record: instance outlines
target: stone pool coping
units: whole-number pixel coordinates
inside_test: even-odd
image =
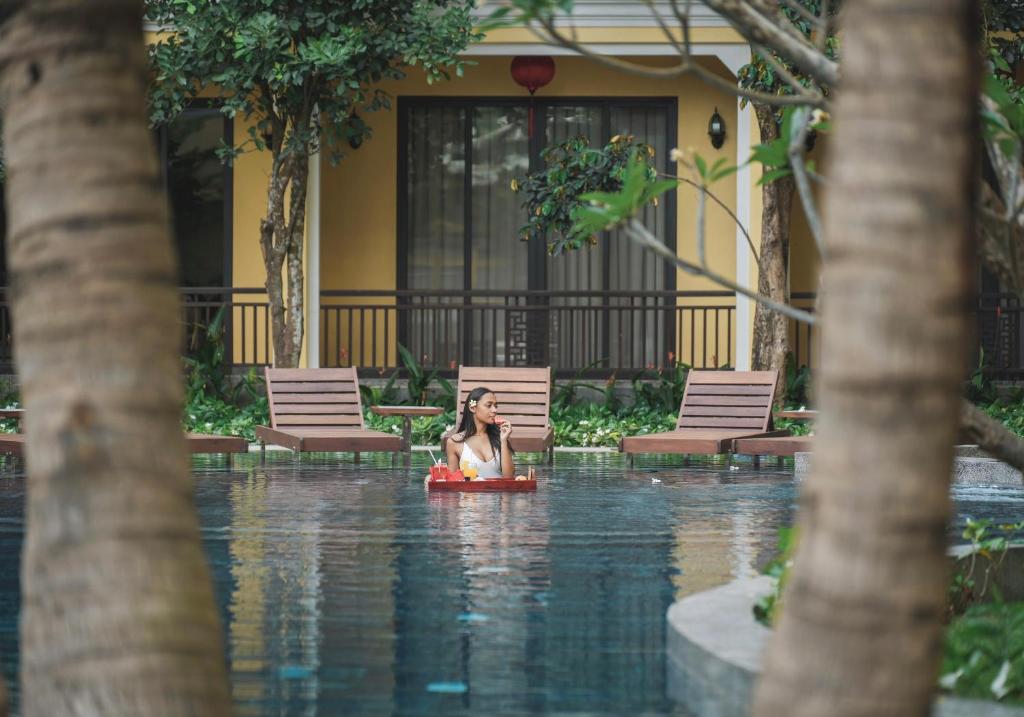
[[[666,667],[669,696],[700,717],[744,717],[748,715],[755,681],[760,671],[762,654],[771,631],[754,620],[752,608],[757,598],[771,591],[771,578],[765,576],[737,579],[720,587],[694,594],[674,603],[667,612],[667,634]],[[938,696],[932,713],[934,717],[1024,717],[1024,708],[1012,707],[993,702]]]
[[[561,447],[555,446],[555,453],[618,453],[617,448],[605,447]],[[414,445],[411,451],[418,452],[425,452],[438,450],[438,446],[434,445]],[[268,444],[266,447],[267,452],[273,451],[292,452],[290,448]],[[256,452],[260,451],[260,445],[257,441],[249,444],[248,452]]]
[[[957,445],[952,472],[952,482],[957,485],[1024,487],[1024,476],[1010,465],[992,457],[982,451],[975,445]],[[809,475],[811,454],[801,452],[794,455],[794,479],[801,482]]]

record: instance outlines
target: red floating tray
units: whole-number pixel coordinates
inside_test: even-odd
[[[537,480],[496,479],[488,480],[458,481],[438,481],[432,480],[427,482],[428,488],[432,490],[445,491],[463,491],[476,492],[499,491],[511,491],[520,492],[535,491],[537,487]]]

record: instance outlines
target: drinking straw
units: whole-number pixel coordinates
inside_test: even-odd
[[[428,447],[428,453],[430,454],[431,458],[435,465],[439,465],[439,462],[434,455],[430,449]]]

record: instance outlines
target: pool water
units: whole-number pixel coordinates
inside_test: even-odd
[[[197,502],[225,630],[233,692],[239,715],[610,713],[686,714],[665,696],[665,611],[676,598],[755,572],[773,552],[778,528],[792,521],[796,491],[789,472],[650,462],[628,471],[618,455],[558,455],[555,469],[540,468],[537,493],[428,494],[420,479],[427,464],[395,470],[388,459],[370,459],[355,467],[349,458],[272,455],[266,465],[247,455],[231,469],[197,458],[195,469]],[[20,475],[0,474],[0,664],[12,690],[16,687],[18,567],[23,528],[24,483]],[[1024,491],[976,488],[957,492],[958,514],[952,533],[966,516],[1016,520],[1024,513]]]

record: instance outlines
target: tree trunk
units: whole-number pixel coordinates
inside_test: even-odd
[[[304,225],[308,172],[308,156],[301,155],[294,158],[290,198],[289,224],[287,229],[288,243],[287,265],[288,281],[288,306],[289,322],[291,329],[287,334],[291,342],[287,347],[290,366],[297,366],[301,355],[304,333],[304,296],[303,251]]]
[[[59,717],[63,715],[226,715],[232,712],[219,619],[202,548],[181,424],[180,307],[166,205],[144,109],[145,68],[141,3],[137,0],[37,0],[27,5],[0,30],[0,82],[4,95],[4,141],[8,170],[8,263],[11,273],[17,369],[27,414],[27,466],[26,536],[21,575],[21,713],[26,717]]]
[[[817,376],[821,411],[811,475],[804,486],[799,521],[801,538],[778,629],[771,639],[755,701],[756,716],[923,716],[929,714],[941,652],[941,623],[949,574],[945,554],[949,510],[949,478],[968,352],[968,312],[973,273],[972,235],[978,135],[979,28],[974,0],[861,0],[845,8],[842,91],[837,106],[832,178],[827,197],[826,235],[830,256],[824,268],[822,363]]]
[[[300,359],[304,335],[304,297],[303,250],[305,207],[308,176],[308,156],[295,154],[283,155],[277,149],[269,181],[267,217],[261,220],[260,244],[266,271],[266,285],[271,322],[274,365],[278,367],[297,367]],[[285,212],[286,202],[288,206],[287,218]]]
[[[758,271],[758,292],[780,303],[789,304],[788,273],[790,229],[793,197],[795,193],[795,183],[792,177],[785,177],[762,186],[762,227]],[[789,349],[787,317],[757,302],[754,317],[752,369],[757,370],[776,370],[785,378],[786,358]],[[754,107],[760,130],[761,143],[769,143],[778,137],[779,131],[774,108],[756,103]],[[781,379],[776,388],[775,403],[781,405],[785,395],[786,381]]]
[[[961,421],[962,435],[969,441],[975,443],[989,454],[1007,463],[1024,472],[1024,440],[1009,430],[1003,423],[992,418],[986,414],[977,406],[964,399],[961,405]]]

